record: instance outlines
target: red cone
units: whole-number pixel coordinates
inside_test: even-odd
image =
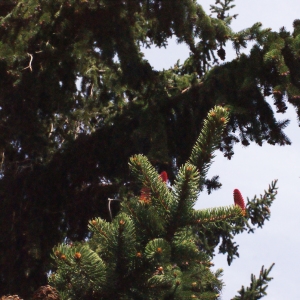
[[[165,171],[163,171],[160,175],[161,179],[162,177],[163,182],[167,182],[168,178],[167,172]]]
[[[146,203],[150,203],[151,200],[150,189],[146,187],[143,187],[141,190],[140,201]],[[166,171],[163,171],[160,175],[160,176],[162,180],[162,181],[166,183],[168,179],[168,176]]]
[[[243,197],[241,193],[238,189],[234,189],[233,193],[234,199],[235,206],[236,205],[240,206],[242,210],[245,210],[245,203]]]

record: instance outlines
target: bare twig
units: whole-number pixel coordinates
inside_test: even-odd
[[[111,205],[111,201],[122,201],[120,199],[116,199],[108,198],[108,207],[110,215],[111,221],[112,219]]]
[[[94,96],[93,95],[93,92],[94,82],[91,86],[90,93],[90,97]]]
[[[29,53],[26,54],[29,56],[30,56],[30,61],[28,66],[23,69],[24,70],[28,68],[29,68],[32,73],[32,64],[31,66],[33,59],[33,55]]]
[[[196,86],[199,87],[204,84],[202,83],[204,82],[200,82],[196,84],[196,85],[188,87],[185,89],[181,91],[181,93],[185,93],[186,92],[192,88]]]

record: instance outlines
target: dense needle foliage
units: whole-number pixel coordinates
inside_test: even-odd
[[[112,299],[128,300],[147,299],[152,300],[191,299],[219,299],[223,284],[221,278],[222,270],[211,271],[211,252],[206,248],[210,235],[217,237],[216,229],[222,230],[225,235],[234,231],[235,227],[242,231],[249,226],[247,222],[257,206],[254,200],[246,207],[241,195],[235,205],[195,211],[193,208],[206,176],[205,170],[208,166],[228,120],[227,108],[215,107],[209,113],[199,137],[193,148],[190,158],[179,170],[173,186],[168,187],[146,157],[142,155],[131,156],[130,169],[147,193],[122,199],[121,211],[110,223],[101,218],[95,218],[89,222],[90,238],[85,242],[59,245],[54,248],[53,258],[55,259],[57,270],[49,276],[50,283],[58,289],[63,300],[78,299],[78,300],[91,299],[107,300]],[[269,270],[263,274],[263,270],[258,282],[252,274],[252,286],[245,291],[243,286],[240,294],[246,299],[259,299],[255,295],[263,295],[271,278],[267,277]],[[263,211],[273,201],[275,193],[271,192],[269,201],[261,201]],[[269,217],[270,209],[265,217]]]
[[[134,154],[144,154],[158,171],[167,170],[171,184],[175,179],[181,166],[188,160],[207,113],[216,105],[229,106],[231,115],[218,146],[229,159],[233,154],[233,146],[237,142],[247,145],[251,142],[285,145],[291,143],[282,131],[289,121],[277,121],[273,110],[265,98],[272,95],[277,113],[285,113],[287,101],[293,104],[299,116],[300,82],[300,20],[294,20],[294,32],[288,32],[283,28],[278,32],[263,28],[260,22],[240,32],[233,32],[230,25],[235,16],[229,15],[233,0],[216,1],[211,16],[194,0],[12,0],[2,0],[0,4],[0,151],[1,170],[0,183],[0,246],[2,250],[0,261],[0,290],[4,293],[20,293],[25,297],[46,281],[50,265],[49,255],[54,245],[65,240],[80,241],[88,236],[87,224],[95,215],[110,221],[107,199],[124,197],[140,191],[129,171],[128,160]],[[191,53],[186,61],[165,71],[155,70],[143,57],[142,46],[165,46],[171,36],[179,42],[187,44]],[[219,240],[223,240],[220,250],[228,255],[230,262],[237,253],[237,246],[233,244],[229,229],[210,235],[205,247],[212,253]],[[223,63],[226,53],[223,47],[228,43],[233,45],[237,55],[236,59]],[[200,185],[210,191],[221,186],[216,178],[206,179]],[[248,41],[255,41],[249,55],[240,54],[240,49],[247,46]],[[262,221],[252,220],[258,224],[263,223],[265,211],[256,208],[254,216],[262,215]],[[113,216],[118,210],[117,201],[112,201]]]

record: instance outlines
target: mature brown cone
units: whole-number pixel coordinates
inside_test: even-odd
[[[225,50],[221,47],[217,52],[217,53],[221,60],[225,60],[226,54]]]
[[[22,299],[17,295],[8,295],[6,296],[2,296],[0,299],[1,300],[24,300]]]
[[[35,292],[33,296],[33,299],[48,300],[60,300],[60,297],[58,292],[55,288],[50,286],[51,285],[46,285],[48,286],[42,286],[37,290]]]

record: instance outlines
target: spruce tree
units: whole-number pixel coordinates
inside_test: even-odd
[[[129,174],[128,159],[136,153],[146,155],[151,163],[159,172],[166,171],[172,185],[181,167],[188,159],[207,113],[216,105],[225,105],[230,108],[231,115],[218,146],[228,158],[232,157],[235,143],[240,142],[245,146],[252,142],[285,145],[290,143],[283,130],[289,121],[278,121],[266,97],[272,95],[277,112],[285,113],[287,101],[293,104],[299,116],[300,82],[299,54],[300,20],[294,20],[294,30],[291,34],[283,28],[278,32],[263,28],[260,22],[240,32],[234,32],[229,25],[236,16],[230,15],[233,0],[216,1],[212,8],[212,15],[208,15],[196,1],[192,0],[5,0],[0,2],[0,147],[1,174],[0,179],[0,247],[2,251],[0,262],[0,290],[4,293],[19,293],[25,298],[47,281],[47,273],[50,269],[49,253],[54,245],[64,240],[79,241],[88,237],[87,222],[96,215],[110,221],[107,199],[113,199],[125,194],[135,193],[139,190]],[[142,46],[164,47],[172,36],[180,43],[188,44],[190,55],[186,61],[167,70],[157,71],[143,57]],[[212,251],[218,241],[223,241],[221,251],[228,254],[229,263],[237,254],[237,249],[228,230],[215,229],[215,233],[206,232],[205,251]],[[226,55],[225,46],[232,42],[238,58],[223,64]],[[216,178],[207,179],[200,185],[210,191],[221,186]],[[252,218],[255,224],[262,225],[265,219],[265,212],[257,208]],[[247,46],[248,41],[255,41],[249,55],[241,54],[240,49]],[[111,201],[112,216],[118,212],[117,201]],[[199,239],[204,231],[198,231]],[[234,234],[241,232],[235,228]]]
[[[226,234],[249,227],[248,223],[259,208],[266,212],[265,217],[269,216],[270,212],[269,208],[276,194],[274,186],[266,197],[259,204],[253,201],[245,205],[242,195],[238,190],[234,190],[234,206],[195,210],[193,207],[204,184],[213,153],[218,146],[223,131],[229,118],[227,108],[215,107],[209,113],[199,137],[194,146],[189,159],[179,170],[173,185],[169,186],[165,182],[167,178],[165,171],[160,175],[154,167],[144,155],[135,155],[130,158],[130,168],[141,186],[141,195],[122,198],[120,212],[109,222],[101,218],[93,218],[89,223],[90,238],[85,242],[70,244],[61,244],[54,248],[53,255],[58,269],[50,275],[50,283],[58,289],[62,299],[160,299],[218,299],[223,285],[221,278],[222,270],[212,271],[211,255],[208,247],[210,234],[217,238],[216,231]],[[239,291],[242,298],[236,297],[234,299],[259,299],[266,294],[267,282],[271,280],[268,276],[269,270],[262,269],[258,282],[253,275],[250,289]]]

